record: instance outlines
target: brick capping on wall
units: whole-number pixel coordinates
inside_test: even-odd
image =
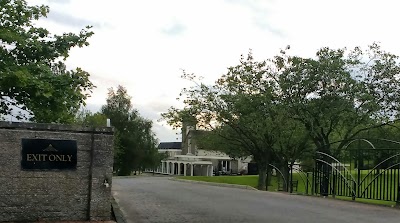
[[[87,126],[81,126],[53,124],[10,122],[0,121],[0,222],[23,222],[46,221],[107,221],[111,219],[111,194],[113,163],[113,137],[114,129],[110,127],[95,128]],[[40,169],[28,170],[22,168],[22,139],[69,140],[76,141],[77,149],[76,154],[77,158],[76,169]],[[105,179],[111,187],[106,187],[104,183]]]
[[[18,122],[12,122],[0,121],[0,129],[22,129],[40,131],[48,131],[69,132],[74,132],[78,133],[91,132],[103,134],[113,134],[115,128],[111,127],[96,127],[94,128],[90,126],[69,125],[61,124],[36,123]]]

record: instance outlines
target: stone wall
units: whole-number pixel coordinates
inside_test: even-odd
[[[96,128],[51,124],[13,123],[0,122],[0,221],[34,221],[41,220],[45,221],[62,220],[111,220],[111,187],[113,159],[113,130],[109,128]],[[21,165],[22,161],[22,139],[74,140],[77,146],[76,159],[76,166],[72,169],[23,169]],[[105,180],[109,183],[109,188],[104,184]]]

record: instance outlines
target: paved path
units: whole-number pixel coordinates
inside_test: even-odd
[[[303,223],[376,223],[391,223],[400,222],[400,210],[397,209],[336,200],[278,193],[203,185],[169,180],[167,177],[136,177],[138,178],[113,179],[113,195],[127,219],[128,223],[160,223],[164,222],[173,223],[200,222],[221,223],[247,222],[252,223],[261,222],[286,223],[290,222]]]

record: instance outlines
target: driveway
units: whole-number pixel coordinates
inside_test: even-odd
[[[400,210],[398,209],[329,199],[269,192],[240,189],[197,184],[169,180],[169,177],[137,177],[135,178],[113,178],[113,194],[128,223],[160,223],[165,222],[176,223],[199,222],[219,222],[223,223],[246,222],[253,223],[257,222],[286,223],[290,222],[303,223],[337,223],[389,223],[400,222]]]

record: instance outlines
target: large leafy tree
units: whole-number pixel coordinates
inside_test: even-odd
[[[229,142],[231,150],[225,147],[222,148],[232,154],[252,155],[258,166],[259,170],[259,177],[258,188],[262,190],[267,189],[266,182],[267,173],[274,154],[274,147],[277,141],[277,131],[280,123],[276,121],[275,117],[279,112],[276,99],[276,87],[270,77],[272,70],[270,70],[265,62],[258,62],[254,60],[250,52],[247,57],[242,57],[239,65],[228,68],[228,72],[219,79],[211,86],[196,82],[196,77],[191,74],[184,73],[184,77],[197,83],[194,87],[187,89],[183,89],[182,94],[185,98],[186,107],[181,110],[172,108],[162,116],[172,124],[181,121],[180,116],[184,117],[190,114],[197,119],[198,126],[208,130],[213,130],[214,134],[218,134],[225,142]]]
[[[93,86],[89,79],[89,74],[81,69],[67,70],[62,60],[67,58],[72,47],[82,47],[88,45],[87,39],[94,33],[87,27],[78,34],[70,33],[65,33],[61,35],[51,35],[47,29],[34,26],[34,21],[46,16],[49,11],[48,6],[28,6],[25,0],[1,0],[0,5],[0,115],[12,115],[19,119],[28,118],[32,121],[41,122],[73,122],[75,114],[88,96]]]
[[[146,167],[153,168],[157,159],[151,156],[157,156],[158,151],[156,147],[157,141],[155,138],[154,134],[151,130],[152,126],[152,122],[140,116],[137,110],[133,109],[131,101],[131,98],[124,87],[118,86],[115,92],[111,87],[108,94],[107,104],[102,107],[101,113],[111,120],[111,125],[115,128],[114,149],[114,171],[119,175],[130,175],[132,171],[141,170]]]
[[[349,142],[363,132],[396,122],[400,103],[400,84],[399,76],[400,68],[397,56],[382,50],[378,44],[374,43],[365,50],[357,47],[352,50],[323,48],[316,52],[316,58],[304,58],[296,56],[288,56],[285,51],[274,59],[278,72],[277,82],[280,87],[281,101],[286,106],[291,118],[302,123],[314,144],[317,151],[325,153],[324,159],[331,155],[337,157]],[[330,168],[320,163],[321,167],[324,171],[322,186],[325,194],[329,191],[328,177]]]
[[[397,56],[384,51],[375,42],[366,51],[358,47],[352,50],[323,48],[318,51],[315,58],[305,58],[283,54],[274,59],[276,66],[280,71],[278,80],[281,94],[281,100],[286,106],[291,117],[302,123],[309,134],[317,149],[328,154],[337,155],[346,144],[362,132],[395,122],[400,103],[400,81],[398,77],[400,70]],[[336,143],[332,146],[335,141],[341,141]]]
[[[314,150],[307,132],[303,126],[301,122],[291,119],[286,109],[285,105],[280,104],[279,108],[279,112],[274,117],[276,122],[280,124],[276,126],[276,135],[277,141],[274,147],[274,155],[273,162],[276,168],[280,169],[279,175],[281,174],[287,184],[283,184],[284,186],[284,190],[289,191],[288,185],[290,180],[290,169],[294,167],[295,162],[301,162],[302,164],[301,168],[303,171],[311,168],[305,164],[304,161],[309,160],[313,155]]]
[[[323,48],[318,51],[315,58],[305,58],[287,55],[287,50],[282,50],[281,54],[269,60],[260,62],[254,61],[250,53],[248,58],[242,58],[239,65],[228,69],[228,73],[224,75],[212,86],[196,83],[194,75],[184,73],[184,77],[195,82],[195,87],[183,90],[185,106],[182,110],[172,108],[162,116],[171,123],[179,121],[179,113],[183,117],[189,114],[196,118],[200,126],[214,130],[228,141],[236,145],[232,148],[242,148],[245,154],[251,154],[260,167],[259,189],[264,187],[265,172],[271,161],[281,161],[282,166],[293,162],[309,149],[308,138],[313,142],[317,150],[336,156],[349,141],[365,131],[396,122],[400,103],[399,66],[397,56],[384,51],[376,44],[372,44],[366,51],[358,47],[352,50]]]
[[[248,152],[243,150],[241,144],[236,142],[232,141],[229,136],[233,134],[231,128],[227,126],[220,126],[215,128],[211,131],[202,131],[201,134],[197,134],[196,143],[199,148],[206,150],[223,152],[232,158],[237,159],[242,159],[251,156]]]

